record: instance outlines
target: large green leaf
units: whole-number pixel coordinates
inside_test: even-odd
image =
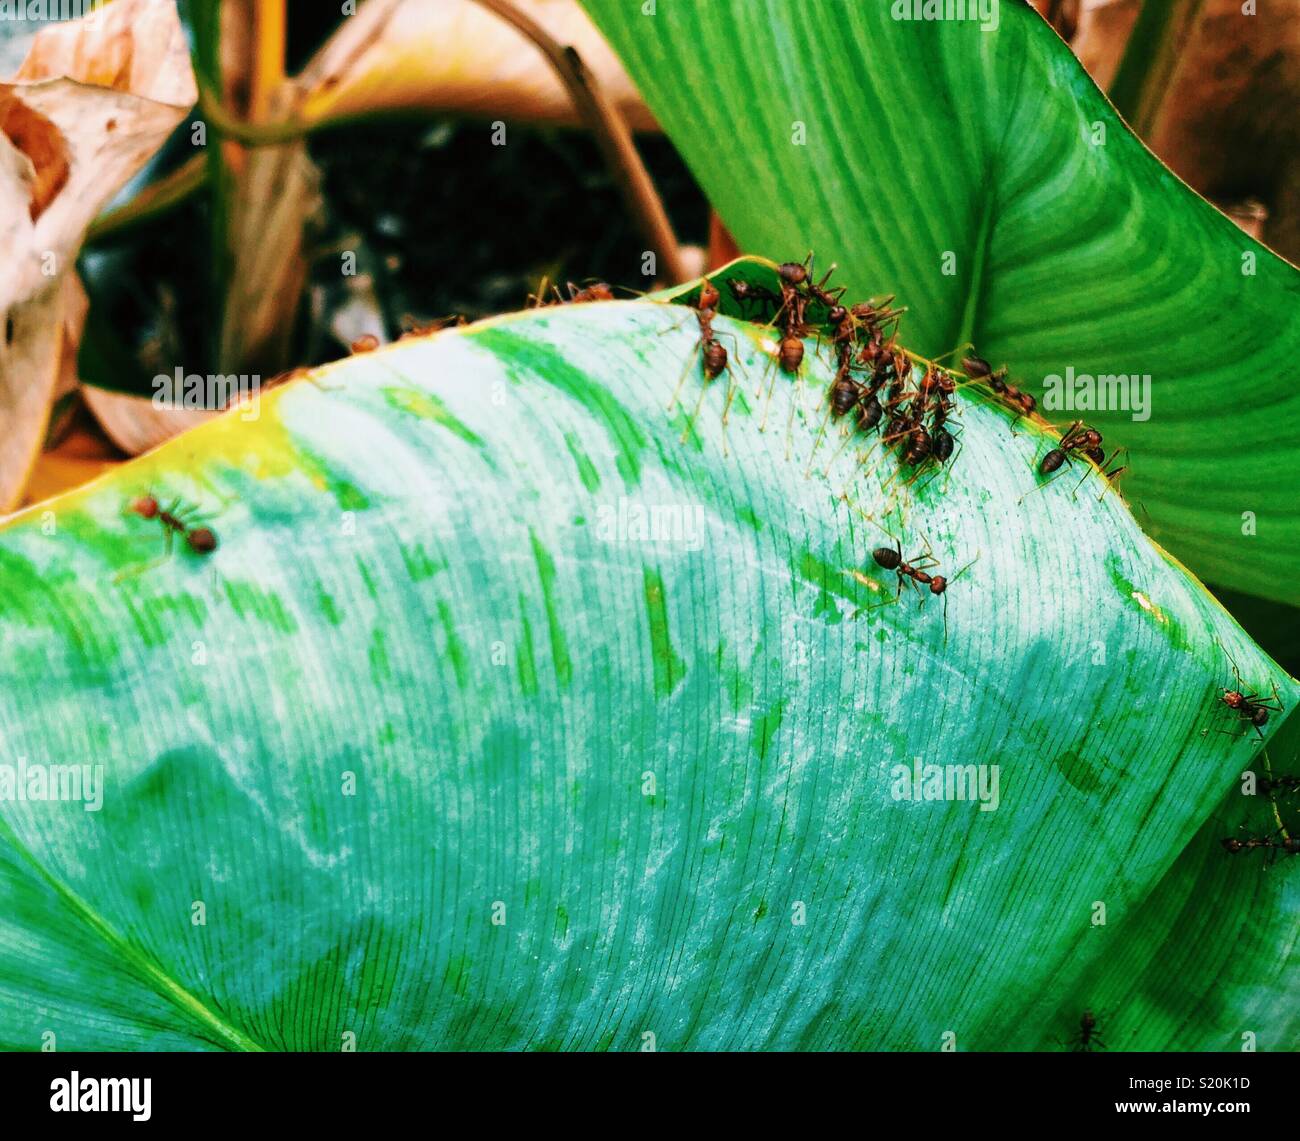
[[[1078,467],[1040,490],[1035,465],[1048,440],[974,391],[959,393],[962,448],[944,473],[908,484],[879,446],[825,426],[826,365],[812,345],[798,386],[771,371],[761,329],[719,317],[735,372],[704,390],[689,310],[643,301],[535,310],[355,358],[267,396],[256,422],[231,413],[75,493],[20,516],[0,531],[0,733],[7,765],[103,764],[103,804],[0,800],[0,1045],[23,1048],[183,1047],[338,1049],[352,1033],[359,1049],[435,1047],[606,1048],[825,1047],[939,1048],[952,1031],[959,1047],[1055,1046],[1085,972],[1104,968],[1112,940],[1150,912],[1190,843],[1206,862],[1234,859],[1198,834],[1257,746],[1218,697],[1235,661],[1254,689],[1298,693],[1198,583],[1149,541],[1095,472]],[[123,509],[147,490],[217,509],[218,551],[158,561],[160,526]],[[999,805],[894,799],[895,764],[999,765]],[[1176,1018],[1136,1024],[1125,1046],[1221,1045],[1221,1020],[1205,1014],[1212,978],[1170,997]],[[1273,1001],[1249,1007],[1263,1045],[1282,1042],[1295,1006],[1289,948],[1260,941],[1247,958]],[[889,531],[912,556],[927,543],[952,585],[924,606],[871,559]],[[638,530],[639,510],[655,509],[656,532]],[[1208,888],[1198,909],[1228,906]]]
[[[1041,394],[1047,376],[1150,375],[1150,419],[1136,422],[1125,411],[1079,412],[1132,452],[1131,493],[1150,515],[1149,531],[1207,580],[1280,601],[1299,603],[1300,505],[1295,423],[1300,422],[1300,389],[1283,372],[1300,353],[1300,275],[1185,187],[1130,133],[1055,33],[1022,1],[994,3],[996,30],[982,31],[979,21],[898,20],[890,0],[660,0],[649,6],[625,0],[583,0],[744,249],[781,259],[815,250],[821,263],[842,262],[842,278],[858,294],[892,291],[909,307],[905,337],[922,352],[943,353],[969,339]]]

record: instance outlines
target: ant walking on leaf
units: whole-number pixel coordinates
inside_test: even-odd
[[[921,591],[921,606],[925,603],[927,589],[930,595],[942,596],[944,601],[943,614],[945,645],[948,639],[947,606],[947,591],[950,585],[962,577],[979,558],[979,554],[950,578],[930,572],[939,566],[939,561],[934,558],[928,540],[924,552],[910,561],[903,559],[901,544],[896,539],[894,547],[879,547],[873,551],[873,559],[878,566],[897,575],[898,583],[895,603],[901,600],[904,584]],[[877,605],[889,605],[888,601]]]
[[[1264,736],[1263,728],[1268,722],[1271,713],[1282,713],[1285,708],[1281,702],[1276,682],[1273,683],[1271,697],[1265,698],[1254,692],[1247,692],[1236,662],[1230,653],[1223,647],[1231,663],[1236,689],[1221,688],[1220,699],[1228,708],[1238,714],[1240,720],[1253,727],[1261,740]]]
[[[1098,1049],[1105,1050],[1109,1048],[1102,1039],[1098,1030],[1098,1019],[1090,1008],[1083,1012],[1079,1022],[1079,1028],[1070,1042],[1071,1049],[1075,1052],[1092,1052]]]
[[[681,390],[694,363],[697,350],[702,354],[702,370],[705,383],[682,435],[683,442],[689,436],[699,412],[708,384],[726,371],[729,377],[728,391],[723,413],[724,430],[734,389],[730,382],[731,369],[728,352],[713,327],[721,294],[709,279],[704,278],[693,309],[701,332],[695,348],[688,358],[668,405],[669,412],[676,406]],[[678,324],[663,332],[675,330]],[[732,337],[733,351],[736,343]]]
[[[138,498],[131,502],[127,509],[129,513],[150,521],[156,520],[161,525],[164,543],[164,553],[157,559],[117,576],[117,581],[123,577],[140,573],[168,559],[172,555],[175,540],[179,536],[192,553],[202,556],[209,555],[217,549],[219,541],[215,531],[204,524],[207,518],[196,506],[188,505],[178,496],[164,507],[156,497],[150,494]]]

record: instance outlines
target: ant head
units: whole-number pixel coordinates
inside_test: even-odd
[[[943,575],[936,575],[932,577],[929,585],[932,593],[936,595],[943,594],[947,587],[948,581]]]
[[[829,323],[836,326],[840,325],[848,318],[848,311],[843,305],[835,305],[828,310],[827,317]]]
[[[1221,839],[1220,843],[1225,850],[1230,853],[1239,853],[1245,846],[1244,842],[1234,837]]]
[[[1286,836],[1283,840],[1281,846],[1286,853],[1292,855],[1300,854],[1300,838]]]
[[[716,287],[706,278],[701,286],[696,308],[712,310],[716,309],[720,298],[720,294]]]
[[[129,510],[145,519],[156,518],[161,508],[156,498],[150,495],[137,498],[130,506]]]
[[[380,342],[378,337],[374,334],[366,333],[351,342],[350,347],[351,354],[359,354],[371,352],[380,347]]]

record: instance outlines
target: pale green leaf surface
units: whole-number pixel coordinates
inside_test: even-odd
[[[1231,678],[1222,643],[1254,687],[1295,703],[1297,686],[1260,654],[1206,591],[1142,535],[1120,499],[1080,466],[1039,492],[1034,463],[1050,442],[974,392],[959,394],[963,445],[948,474],[905,485],[876,442],[863,449],[823,426],[827,366],[810,341],[803,383],[772,375],[754,328],[720,317],[736,371],[707,389],[691,434],[682,408],[665,410],[680,375],[688,411],[701,394],[693,314],[645,300],[532,311],[358,357],[266,396],[256,422],[231,414],[0,530],[0,734],[6,762],[104,765],[104,806],[0,801],[0,1045],[31,1050],[52,1030],[61,1048],[186,1047],[337,1049],[350,1032],[360,1048],[640,1048],[650,1032],[661,1049],[778,1047],[935,1049],[952,1029],[961,1048],[1056,1047],[1063,1008],[1110,946],[1090,925],[1094,900],[1106,900],[1111,934],[1138,923],[1256,748],[1217,697]],[[891,767],[919,757],[930,763],[1000,765],[1000,808],[891,798]],[[160,560],[161,530],[123,508],[147,489],[216,510],[217,553]],[[885,527],[915,556],[928,543],[953,585],[923,607],[871,561]],[[613,527],[621,504],[701,515],[700,541],[639,541]],[[1197,989],[1177,996],[1181,1046],[1218,1047],[1222,1030]],[[1260,1033],[1279,1034],[1295,990],[1267,945],[1254,952],[1274,1004]],[[1161,1019],[1125,1038],[1136,1047],[1170,1041]],[[759,388],[775,381],[765,429]]]

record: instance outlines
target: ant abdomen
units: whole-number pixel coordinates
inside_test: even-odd
[[[804,355],[804,345],[801,339],[795,336],[787,336],[781,340],[779,350],[779,359],[782,370],[788,373],[797,373],[802,363]]]
[[[1044,475],[1050,474],[1058,470],[1066,460],[1065,451],[1055,447],[1044,456],[1040,464],[1040,473]]]
[[[873,395],[861,402],[860,406],[859,423],[863,430],[870,431],[878,425],[883,415],[883,408],[877,397]]]
[[[851,411],[860,397],[860,386],[847,376],[841,376],[835,383],[832,389],[831,400],[833,412],[837,416],[842,416]]]
[[[894,548],[883,548],[873,550],[873,558],[879,566],[887,570],[895,570],[901,563],[901,554]]]
[[[711,380],[715,379],[726,369],[728,361],[727,351],[723,345],[716,340],[709,340],[704,347],[704,371],[706,379]]]
[[[186,540],[191,549],[197,553],[203,554],[213,552],[219,544],[214,532],[208,528],[198,528],[187,533]]]
[[[955,443],[954,438],[946,428],[940,428],[934,434],[932,444],[932,454],[939,463],[946,463],[953,453]]]

